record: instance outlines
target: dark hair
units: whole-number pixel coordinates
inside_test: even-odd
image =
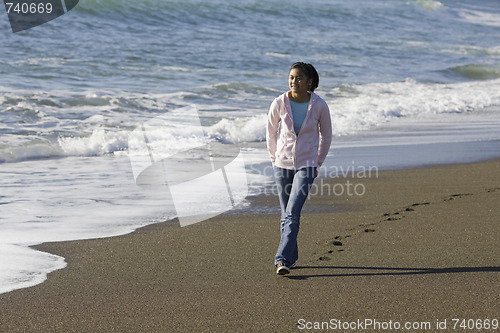
[[[319,83],[319,77],[318,73],[312,64],[301,62],[295,62],[291,67],[289,71],[290,71],[295,68],[298,69],[310,79],[312,79],[312,83],[309,91],[313,91],[318,87]]]

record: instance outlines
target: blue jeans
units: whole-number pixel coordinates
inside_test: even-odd
[[[277,187],[281,210],[281,240],[275,258],[275,266],[280,262],[285,263],[289,268],[298,258],[297,236],[299,231],[301,210],[307,198],[315,177],[316,167],[309,167],[298,170],[291,170],[275,167],[274,170],[274,175]]]

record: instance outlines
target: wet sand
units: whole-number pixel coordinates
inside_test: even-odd
[[[275,276],[273,259],[279,240],[279,217],[275,214],[222,215],[182,229],[176,221],[148,226],[128,235],[106,239],[44,244],[36,248],[65,257],[69,267],[50,274],[47,281],[37,286],[0,295],[0,326],[2,332],[259,332],[296,331],[301,328],[331,328],[349,324],[350,329],[336,328],[338,332],[382,332],[406,323],[417,326],[412,332],[447,331],[452,332],[463,331],[453,319],[500,319],[500,167],[500,160],[479,163],[439,166],[412,170],[382,171],[367,178],[360,177],[324,180],[304,207],[299,238],[299,259],[297,267],[287,276]],[[279,201],[273,196],[263,196],[252,199],[254,206],[276,207]],[[364,195],[337,195],[342,187],[346,190],[348,180],[352,186],[358,185],[358,194],[364,189]]]

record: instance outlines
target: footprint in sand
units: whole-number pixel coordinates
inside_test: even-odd
[[[415,203],[410,206],[414,207],[424,205],[428,205],[431,203],[427,202],[422,202],[424,203]]]
[[[463,197],[473,195],[469,193],[464,193],[466,194],[454,194],[443,200],[446,201],[450,201],[455,199],[456,198],[461,198]]]

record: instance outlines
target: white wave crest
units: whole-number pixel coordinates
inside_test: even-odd
[[[449,84],[422,84],[409,79],[404,82],[384,83],[378,83],[363,85],[345,85],[335,88],[331,93],[337,97],[326,100],[331,110],[334,135],[338,136],[353,134],[381,125],[399,118],[417,118],[422,115],[431,114],[462,113],[484,108],[493,105],[500,105],[500,92],[497,88],[500,80],[495,80]]]
[[[265,132],[266,114],[261,115],[248,118],[240,118],[232,120],[228,119],[223,119],[208,129],[208,134],[219,141],[225,143],[235,143],[248,142],[265,141]]]
[[[128,145],[127,142],[128,131],[112,132],[106,131],[102,129],[95,129],[90,137],[60,137],[58,140],[60,146],[65,155],[74,156],[89,156],[109,154],[117,151],[126,150]]]
[[[401,118],[417,118],[430,114],[464,113],[494,105],[500,105],[500,79],[466,82],[450,84],[438,84],[420,83],[409,79],[401,82],[364,84],[360,85],[341,85],[328,91],[320,92],[330,107],[334,136],[342,136],[355,134]],[[85,131],[91,134],[68,137],[60,135],[56,143],[36,138],[31,142],[21,141],[17,143],[2,139],[0,143],[0,162],[14,162],[22,160],[63,156],[96,156],[108,154],[127,154],[129,147],[128,137],[131,131],[118,127],[103,126],[104,118],[100,115],[95,115],[82,121]],[[266,108],[253,110],[249,116],[230,116],[225,112],[218,113],[211,110],[209,117],[219,117],[218,121],[213,125],[204,127],[205,136],[220,143],[231,143],[260,142],[265,140]],[[152,132],[154,142],[158,142],[157,150],[177,148],[187,149],[201,140],[205,140],[205,137],[196,137],[191,128],[182,122],[182,115],[170,110],[168,126]],[[128,116],[127,123],[132,124],[134,120]],[[119,118],[112,118],[118,123]]]
[[[416,3],[419,6],[424,9],[429,11],[433,11],[438,10],[444,8],[444,6],[441,2],[433,0],[417,0]]]
[[[467,9],[463,9],[458,12],[458,15],[461,20],[471,23],[490,26],[496,27],[500,27],[500,14],[473,10]]]

